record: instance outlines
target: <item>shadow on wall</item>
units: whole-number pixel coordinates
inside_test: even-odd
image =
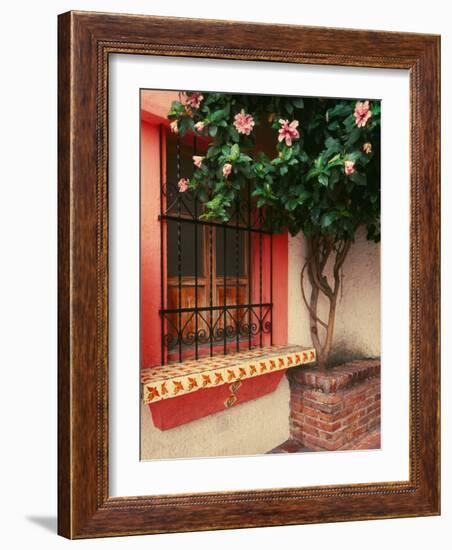
[[[339,296],[336,317],[336,324],[331,362],[335,364],[357,358],[380,357],[380,245],[367,241],[364,230],[360,230],[345,262],[343,273],[343,286]],[[289,300],[288,320],[289,344],[310,345],[309,316],[301,295],[300,282],[300,272],[305,260],[306,249],[303,235],[289,238],[289,282],[288,286]],[[320,308],[320,317],[326,318],[326,298]],[[309,295],[309,282],[305,280],[305,290]]]
[[[348,349],[346,346],[339,342],[335,347],[329,359],[328,363],[328,367],[333,367],[358,359],[375,359],[379,357],[379,355],[366,355],[366,353],[359,349],[355,348]]]

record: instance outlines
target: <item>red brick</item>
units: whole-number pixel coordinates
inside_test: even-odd
[[[357,410],[355,406],[349,406],[348,403],[344,403],[344,407],[343,408],[337,416],[336,418],[340,419],[344,419],[345,418],[356,411]]]
[[[297,418],[301,418],[307,422],[311,421],[311,424],[317,421],[321,422],[330,423],[338,422],[340,418],[338,417],[342,414],[341,410],[338,414],[330,414],[320,411],[316,411],[315,409],[311,409],[311,407],[305,407],[300,410],[291,409],[291,415]]]
[[[343,400],[341,395],[337,393],[335,394],[328,394],[320,392],[316,392],[312,391],[313,392],[307,392],[305,398],[310,399],[322,404],[335,405],[342,403]]]
[[[363,361],[359,360],[350,362],[332,369],[321,369],[317,367],[306,367],[291,372],[290,380],[293,385],[299,385],[321,389],[327,393],[339,391],[341,389],[352,386],[360,381],[370,379],[375,376],[378,376],[380,372],[380,364],[379,360],[369,360]]]
[[[369,380],[369,386],[368,390],[376,391],[378,392],[380,388],[380,380],[379,378],[375,378],[371,380]]]
[[[366,409],[368,413],[380,414],[381,408],[380,402],[375,403],[374,401],[374,403],[367,407],[367,409]]]
[[[342,440],[344,437],[344,430],[340,430],[333,433],[325,432],[321,430],[319,430],[319,435],[318,437],[323,440],[330,441],[335,441]]]
[[[304,398],[304,402],[309,406],[327,414],[336,414],[343,408],[343,404],[342,403],[338,403],[333,405],[321,403],[316,402],[309,399]]]
[[[341,420],[341,425],[344,426],[349,426],[354,424],[355,423],[366,414],[366,410],[359,410],[346,417]]]
[[[303,421],[298,420],[300,419],[295,418],[292,416],[290,416],[289,419],[289,425],[291,430],[301,431],[303,427]]]
[[[300,408],[300,412],[302,412],[308,416],[322,420],[324,420],[330,417],[330,415],[326,414],[319,410],[313,407],[309,406],[304,403],[303,403]]]
[[[313,368],[309,368],[290,377],[291,400],[290,429],[292,437],[301,441],[308,440],[305,444],[309,447],[333,450],[345,445],[352,449],[356,439],[360,439],[380,425],[380,381],[379,377],[380,367],[378,361],[359,361],[346,364],[328,371]]]
[[[381,415],[380,412],[380,407],[377,408],[372,410],[367,409],[365,418],[367,419],[365,420],[371,420],[375,419],[380,420]]]
[[[310,425],[320,429],[327,432],[334,432],[341,428],[341,422],[337,421],[338,422],[326,422],[310,418],[311,417],[306,417],[305,422]]]
[[[321,439],[307,435],[306,435],[302,443],[308,448],[315,450],[325,450],[332,451],[340,449],[344,445],[345,441],[343,438],[338,439],[334,441],[330,441]]]
[[[369,433],[365,435],[361,438],[359,440],[346,443],[341,448],[341,450],[358,450],[373,449],[377,449],[381,448],[380,437],[380,430],[374,430]]]
[[[381,423],[381,419],[379,416],[369,421],[367,425],[368,429],[380,428]]]
[[[366,426],[362,426],[358,428],[353,430],[351,433],[352,435],[352,439],[356,439],[369,431],[366,428]]]
[[[303,438],[302,442],[304,446],[310,449],[315,450],[325,450],[327,446],[331,446],[330,444],[321,440],[317,438],[307,435]]]
[[[302,427],[302,430],[303,436],[307,434],[314,436],[319,437],[320,434],[318,429],[315,428],[306,424],[305,423]]]
[[[362,406],[363,400],[364,398],[365,400],[364,394],[365,396],[364,392],[359,392],[361,393],[357,393],[349,395],[347,399],[347,405],[350,406],[359,405],[357,406]]]

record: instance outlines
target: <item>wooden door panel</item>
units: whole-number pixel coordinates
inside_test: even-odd
[[[247,303],[247,284],[242,284],[237,288],[235,284],[226,287],[218,285],[216,294],[217,304],[220,306],[224,305],[225,291],[226,293],[226,305],[238,305]],[[226,325],[234,325],[243,318],[246,310],[236,309],[230,309],[226,314]],[[225,315],[221,311],[216,313],[219,317],[217,326],[223,328]]]

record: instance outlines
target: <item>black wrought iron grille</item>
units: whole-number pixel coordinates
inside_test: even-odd
[[[254,209],[250,183],[231,208],[229,223],[202,220],[203,205],[188,192],[179,192],[178,183],[181,177],[189,178],[194,170],[192,156],[201,154],[205,147],[195,135],[185,136],[183,141],[160,125],[160,166],[161,310],[162,364],[205,356],[261,347],[272,343],[272,235],[265,227],[262,209]]]

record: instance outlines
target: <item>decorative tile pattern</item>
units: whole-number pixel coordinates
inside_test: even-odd
[[[224,384],[231,384],[241,380],[267,374],[267,373],[315,362],[316,354],[314,348],[305,348],[301,346],[273,346],[264,348],[258,348],[243,352],[220,356],[216,356],[167,365],[157,366],[142,369],[141,374],[143,401],[148,404],[190,393]]]

